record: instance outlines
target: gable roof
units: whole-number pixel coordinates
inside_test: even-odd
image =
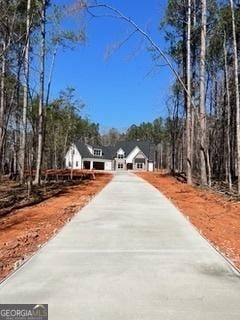
[[[126,155],[126,158],[137,146],[141,150],[150,161],[153,161],[154,159],[154,148],[155,150],[154,144],[153,144],[149,141],[145,141],[134,140],[130,141],[126,141],[120,142],[116,144],[116,148],[117,150],[121,148],[122,149],[123,149]]]
[[[81,156],[84,158],[92,157],[92,155],[89,150],[86,144],[83,143],[79,141],[75,141],[74,143]]]
[[[110,146],[103,146],[89,145],[94,149],[101,149],[102,151],[102,156],[96,156],[92,154],[89,150],[87,146],[87,144],[77,141],[74,142],[74,143],[80,154],[83,158],[87,158],[102,159],[112,159],[112,158],[114,151],[114,147]]]
[[[74,143],[79,152],[83,158],[105,159],[109,159],[110,160],[114,159],[118,150],[121,149],[125,152],[126,157],[138,146],[139,148],[145,155],[150,161],[154,161],[154,152],[155,146],[149,141],[143,141],[133,140],[131,141],[123,141],[119,142],[114,146],[103,146],[89,145],[94,149],[101,149],[102,151],[102,156],[94,156],[89,150],[86,144],[79,141],[75,141]]]

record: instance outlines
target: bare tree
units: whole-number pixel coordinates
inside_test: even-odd
[[[239,71],[238,54],[237,43],[236,30],[235,11],[234,4],[233,0],[230,0],[231,9],[232,21],[232,28],[233,40],[234,58],[234,62],[235,82],[235,87],[236,107],[236,132],[237,138],[236,136],[237,148],[237,164],[238,184],[238,195],[240,195],[240,97],[239,88],[238,69]]]
[[[231,165],[231,144],[230,140],[231,132],[231,114],[230,99],[230,95],[229,76],[229,71],[227,57],[226,37],[226,32],[224,32],[224,52],[225,72],[225,81],[226,85],[227,105],[227,168],[226,173],[228,178],[228,182],[230,193],[232,190],[232,184]]]
[[[187,89],[188,93],[187,98],[186,122],[186,127],[187,159],[187,182],[188,184],[192,184],[192,146],[191,139],[192,125],[191,116],[192,112],[192,108],[191,85],[192,87],[191,78],[191,16],[192,12],[191,5],[192,5],[191,0],[188,0],[187,22]]]
[[[8,70],[7,62],[9,50],[11,45],[14,41],[14,35],[15,37],[14,29],[16,25],[17,10],[17,6],[11,3],[6,3],[2,6],[3,12],[1,12],[2,16],[2,21],[5,21],[1,25],[1,38],[0,45],[1,49],[0,51],[1,69],[0,74],[1,72],[0,78],[1,76],[0,85],[0,167],[1,172],[2,170],[2,154],[6,137],[8,123],[10,111],[10,106],[7,111],[6,104],[6,74]],[[11,12],[11,15],[8,13]],[[11,106],[11,102],[9,105]]]
[[[1,45],[2,49],[1,62],[1,72],[0,91],[0,154],[2,154],[3,146],[4,142],[5,130],[6,130],[5,125],[5,83],[6,63],[6,54],[5,47],[6,45],[4,40],[2,40],[2,44]],[[0,171],[2,168],[2,158],[0,155]]]
[[[41,9],[41,34],[40,55],[40,90],[39,97],[38,118],[38,137],[37,154],[36,171],[34,183],[36,184],[40,184],[41,174],[42,159],[43,151],[43,112],[44,100],[45,68],[45,57],[46,43],[45,45],[46,39],[46,0],[42,0]]]
[[[207,185],[206,159],[207,158],[206,151],[206,115],[205,106],[206,94],[205,85],[206,63],[206,46],[207,24],[207,5],[206,0],[201,0],[201,11],[202,15],[201,22],[201,41],[200,64],[200,103],[199,107],[200,115],[200,162],[201,180],[201,184],[205,186]]]
[[[20,157],[19,161],[20,167],[20,183],[23,183],[24,177],[25,164],[26,146],[26,138],[27,118],[28,98],[29,76],[29,59],[30,37],[30,18],[31,0],[27,0],[27,7],[26,28],[26,43],[24,53],[24,60],[23,64],[24,70],[24,77],[25,79],[23,89],[23,102],[22,123],[22,136],[20,142],[20,153],[19,151]]]

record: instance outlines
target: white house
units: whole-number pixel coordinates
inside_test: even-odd
[[[117,143],[117,145],[113,146],[95,146],[87,144],[82,143],[77,141],[71,145],[65,157],[66,168],[81,169],[90,169],[111,171],[116,170],[135,170],[154,171],[154,160],[155,146],[151,142],[147,141],[125,141]]]

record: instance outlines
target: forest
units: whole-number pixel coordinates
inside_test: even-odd
[[[231,192],[240,194],[240,106],[239,83],[240,31],[240,7],[238,2],[233,0],[220,1],[216,0],[168,0],[163,19],[159,19],[158,32],[164,34],[168,47],[167,51],[162,49],[141,26],[137,25],[133,19],[126,16],[117,9],[103,2],[74,1],[67,9],[46,0],[20,0],[8,1],[0,1],[1,15],[0,31],[1,35],[0,58],[0,167],[1,175],[8,174],[17,178],[20,184],[25,183],[24,172],[35,170],[35,184],[41,184],[41,170],[45,168],[64,168],[64,156],[69,145],[76,139],[97,144],[112,144],[121,139],[148,139],[156,144],[156,165],[158,169],[166,168],[174,174],[180,174],[188,183],[211,187],[217,184]],[[88,14],[93,18],[108,15],[119,20],[135,33],[139,33],[145,41],[145,46],[157,68],[161,61],[166,62],[176,79],[171,88],[171,94],[166,102],[167,117],[130,126],[124,133],[113,128],[103,134],[100,133],[99,125],[82,116],[85,101],[78,101],[73,88],[63,88],[58,97],[51,100],[51,89],[53,85],[54,63],[60,48],[73,48],[85,43],[87,35],[87,27],[77,33],[62,29],[62,20],[66,16],[81,12],[80,18],[84,20]]]

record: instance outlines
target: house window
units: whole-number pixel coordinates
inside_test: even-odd
[[[118,159],[124,159],[124,154],[118,154]]]
[[[137,169],[143,169],[143,163],[137,163]]]
[[[118,169],[123,169],[123,163],[118,163]]]
[[[94,149],[94,156],[102,156],[102,150],[100,149]]]
[[[77,160],[76,162],[76,166],[77,168],[79,164]]]
[[[71,161],[69,161],[68,164],[69,167],[73,166],[72,165]]]

